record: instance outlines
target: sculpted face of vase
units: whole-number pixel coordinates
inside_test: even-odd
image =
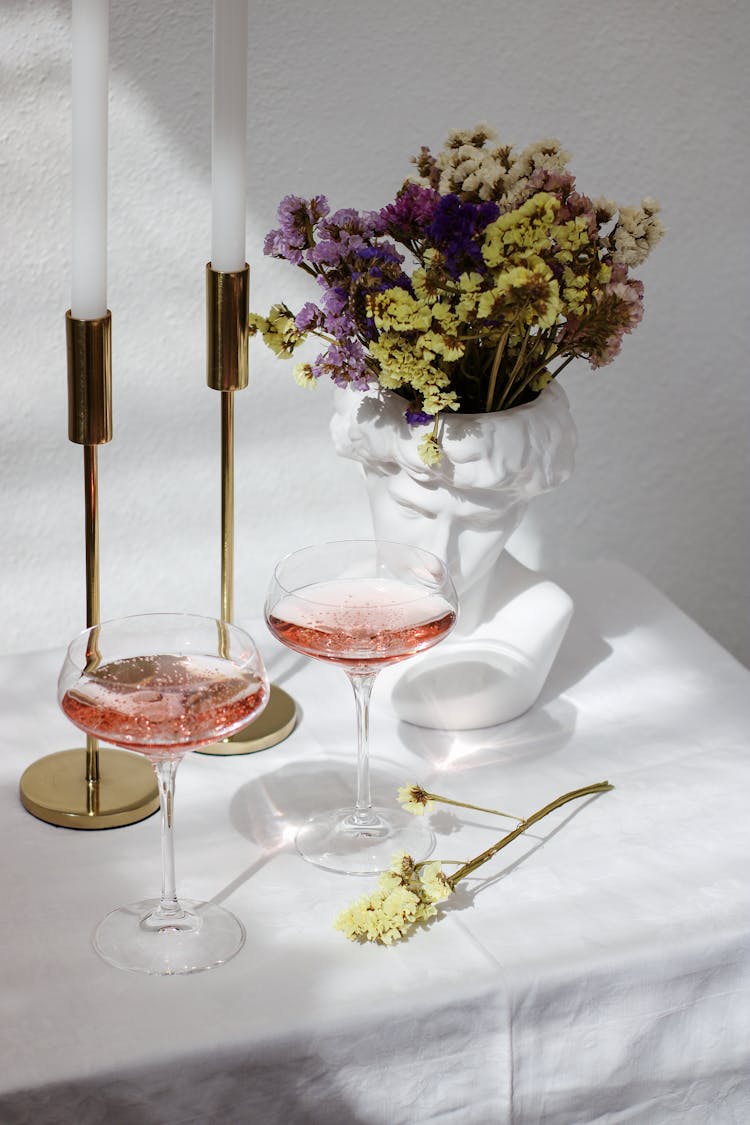
[[[482,489],[457,489],[446,483],[434,486],[422,482],[400,468],[395,471],[371,463],[363,466],[376,537],[394,541],[418,544],[446,561],[459,595],[463,596],[492,570],[509,537],[519,524],[526,509],[526,500],[508,495],[499,496]]]
[[[476,415],[448,414],[442,423],[441,442],[443,454],[439,465],[428,468],[417,455],[418,438],[403,419],[404,402],[398,395],[369,392],[364,395],[347,390],[336,390],[331,431],[337,453],[362,463],[377,537],[419,545],[446,560],[460,597],[488,582],[508,539],[520,523],[530,499],[566,481],[572,471],[575,447],[575,429],[563,390],[553,383],[533,403],[500,413]]]

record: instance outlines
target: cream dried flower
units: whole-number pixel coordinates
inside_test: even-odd
[[[296,383],[303,388],[312,389],[317,388],[317,382],[310,363],[299,363],[294,366],[293,371],[293,376]]]
[[[497,140],[497,134],[487,122],[481,122],[472,129],[455,129],[450,131],[445,145],[446,149],[459,149],[463,147],[470,146],[481,148],[487,140]]]
[[[350,907],[341,912],[334,922],[334,927],[342,932],[351,940],[389,945],[407,936],[418,923],[427,921],[437,914],[436,903],[448,897],[454,891],[447,877],[442,873],[439,862],[419,866],[407,853],[397,853],[393,858],[390,870],[380,876],[378,889],[371,895],[360,898]]]
[[[507,172],[506,182],[508,190],[515,187],[522,181],[526,181],[537,169],[543,169],[560,173],[566,171],[571,158],[569,153],[563,149],[559,141],[554,138],[546,138],[533,143],[525,148],[513,162]]]
[[[399,788],[397,798],[403,809],[415,815],[423,815],[425,811],[430,811],[434,802],[438,802],[456,807],[465,808],[500,816],[515,820],[519,823],[523,823],[523,819],[514,815],[495,809],[480,806],[455,800],[429,792],[416,783]]]
[[[445,875],[439,862],[435,861],[424,866],[420,875],[423,892],[432,904],[447,899],[453,891],[449,878]]]
[[[667,231],[658,216],[660,209],[659,204],[651,198],[647,198],[642,201],[641,207],[620,207],[616,224],[610,236],[612,248],[611,258],[614,263],[630,267],[637,267],[645,261],[653,248]]]
[[[412,785],[399,788],[397,796],[398,801],[405,810],[416,815],[423,815],[425,811],[432,807],[432,801],[428,793],[417,784]]]
[[[418,454],[423,461],[428,467],[438,464],[442,457],[440,446],[437,437],[434,433],[430,433],[421,439],[418,446]]]

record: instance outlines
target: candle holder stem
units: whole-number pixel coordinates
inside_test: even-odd
[[[84,445],[85,511],[85,564],[86,586],[86,627],[99,623],[100,617],[98,506],[98,457],[96,445]],[[87,734],[86,739],[86,765],[85,776],[88,788],[87,795],[87,803],[92,809],[98,805],[97,795],[94,791],[100,779],[98,740]]]
[[[86,829],[118,827],[137,822],[154,813],[159,806],[158,787],[149,762],[142,756],[106,747],[102,765],[98,740],[87,735],[85,748],[66,749],[40,759],[27,768],[20,781],[20,798],[26,810],[39,819],[58,826]],[[111,380],[111,314],[92,320],[74,319],[69,311],[66,315],[68,370],[68,439],[84,447],[84,490],[86,627],[100,623],[98,455],[98,446],[112,440]]]
[[[230,272],[216,271],[209,262],[206,269],[207,353],[207,385],[220,393],[221,411],[221,618],[229,623],[234,618],[234,393],[248,386],[248,354],[249,266]],[[197,752],[209,755],[231,756],[250,753],[269,748],[285,739],[296,726],[296,705],[289,695],[276,685],[271,684],[269,700],[263,712],[245,728],[221,742],[203,748]]]
[[[221,616],[224,621],[232,622],[234,613],[234,390],[221,391],[221,456],[222,470],[221,493]]]

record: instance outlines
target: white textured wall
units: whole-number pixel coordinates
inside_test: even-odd
[[[325,192],[335,206],[377,207],[393,196],[421,143],[439,148],[448,129],[485,120],[520,145],[551,134],[572,151],[581,190],[634,203],[647,193],[660,197],[670,234],[640,273],[646,285],[646,317],[613,366],[597,373],[567,369],[565,382],[581,436],[576,474],[561,491],[537,501],[515,543],[525,560],[545,563],[616,556],[644,573],[743,660],[750,661],[747,621],[748,552],[747,187],[750,177],[746,139],[750,6],[730,0],[574,0],[564,6],[555,0],[320,0],[250,1],[248,258],[253,268],[253,305],[261,312],[282,295],[294,303],[309,293],[302,273],[262,257],[262,241],[282,194]],[[102,615],[166,608],[218,611],[218,396],[204,386],[204,268],[210,245],[210,1],[118,0],[112,4],[109,302],[113,312],[115,438],[100,454]],[[69,4],[53,0],[0,0],[0,177],[2,201],[0,480],[2,648],[20,650],[60,643],[81,626],[84,618],[82,450],[67,441],[64,313],[70,302]],[[292,383],[290,370],[254,344],[252,387],[237,397],[237,617],[257,612],[274,557],[306,541],[369,530],[365,499],[356,468],[335,458],[327,436],[328,391],[306,394]]]

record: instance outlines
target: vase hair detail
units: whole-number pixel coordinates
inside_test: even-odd
[[[441,446],[444,456],[438,463],[428,467],[418,455],[415,431],[404,419],[404,400],[399,394],[372,391],[363,395],[339,388],[334,389],[335,412],[331,422],[331,432],[336,450],[342,456],[368,464],[405,469],[414,479],[425,483],[495,491],[509,491],[529,499],[564,483],[573,472],[576,434],[566,395],[561,385],[552,382],[535,401],[506,411],[487,414],[445,414],[441,421]]]

